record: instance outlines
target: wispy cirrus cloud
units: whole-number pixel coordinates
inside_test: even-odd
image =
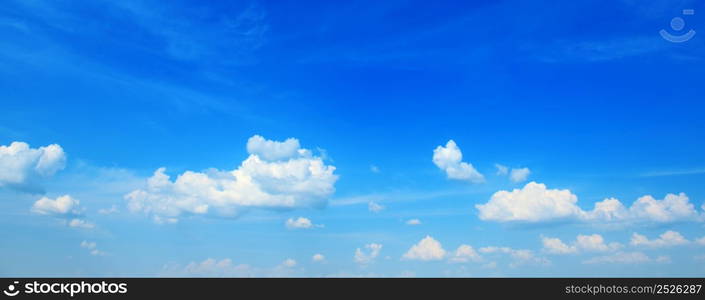
[[[639,174],[640,177],[658,177],[673,176],[694,175],[701,174],[705,174],[705,168],[694,168],[692,169],[671,170],[659,171],[655,171],[647,172]]]

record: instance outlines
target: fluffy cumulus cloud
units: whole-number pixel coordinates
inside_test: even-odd
[[[568,245],[562,242],[560,239],[556,238],[542,237],[542,243],[545,251],[549,253],[556,254],[568,254],[577,253],[577,247]]]
[[[285,223],[286,228],[291,229],[311,229],[317,227],[323,227],[323,225],[315,224],[309,219],[304,217],[300,217],[296,219],[293,218],[289,218]]]
[[[475,183],[481,183],[485,181],[484,176],[475,169],[472,164],[462,161],[462,152],[453,140],[449,140],[445,147],[439,146],[434,150],[433,159],[434,164],[440,169],[444,171],[449,179],[462,180],[466,180]]]
[[[478,262],[482,261],[482,257],[480,255],[472,246],[463,244],[459,246],[450,258],[450,262],[466,263],[464,262]]]
[[[488,203],[475,205],[482,220],[502,222],[538,222],[570,219],[587,222],[618,223],[641,222],[653,222],[662,223],[678,221],[703,221],[703,215],[698,212],[685,194],[667,194],[664,199],[659,200],[647,195],[638,199],[628,209],[619,200],[611,198],[595,203],[593,210],[586,211],[577,206],[578,198],[570,190],[548,189],[543,183],[529,182],[523,188],[510,191],[499,191],[493,194]]]
[[[368,264],[374,261],[376,257],[378,257],[380,253],[383,246],[380,244],[373,243],[365,245],[364,250],[360,248],[356,249],[354,257],[355,262],[359,264]]]
[[[31,209],[32,212],[37,214],[44,215],[79,215],[82,211],[79,200],[73,198],[69,195],[65,195],[52,199],[47,197],[43,197],[36,201],[33,205]]]
[[[67,220],[67,224],[69,227],[76,228],[88,229],[92,229],[96,226],[94,224],[82,219],[75,218],[68,221]]]
[[[436,240],[430,236],[427,236],[411,247],[402,257],[403,259],[428,261],[435,260],[442,260],[446,255],[446,251],[443,249],[441,244]]]
[[[545,185],[533,182],[530,182],[521,189],[515,189],[512,191],[499,191],[493,194],[489,202],[485,204],[475,205],[479,212],[479,216],[482,220],[501,221],[521,221],[534,222],[555,219],[567,218],[579,215],[581,211],[577,204],[577,197],[568,190],[547,189]]]
[[[68,195],[64,195],[54,199],[46,197],[42,197],[33,204],[30,211],[35,214],[59,218],[64,220],[63,222],[68,226],[74,228],[91,229],[95,227],[94,224],[80,218],[82,215],[84,210],[80,205],[80,201]]]
[[[634,218],[645,219],[660,222],[670,222],[680,220],[684,220],[697,219],[701,218],[695,209],[693,204],[689,202],[689,198],[683,192],[677,195],[673,194],[667,194],[664,199],[658,200],[649,195],[641,197],[630,207],[629,212]]]
[[[249,156],[235,170],[225,171],[212,169],[202,172],[186,171],[172,181],[163,168],[157,169],[147,181],[146,188],[133,191],[125,196],[129,209],[133,212],[141,212],[153,216],[155,220],[177,220],[181,215],[215,215],[227,217],[233,217],[250,208],[289,209],[304,207],[321,207],[325,205],[329,196],[335,191],[334,185],[338,178],[334,173],[336,167],[326,165],[321,157],[314,156],[309,150],[300,147],[298,140],[291,138],[283,142],[272,141],[256,135],[249,139],[247,145]]]
[[[633,246],[642,246],[658,248],[659,247],[671,247],[676,246],[685,245],[691,242],[688,240],[678,232],[669,230],[661,234],[658,238],[654,239],[649,239],[645,236],[637,233],[633,233],[630,243]]]
[[[65,167],[66,160],[66,156],[61,146],[54,144],[37,148],[31,148],[27,143],[21,142],[13,142],[8,146],[0,145],[0,188],[5,187],[17,190],[29,192],[42,192],[40,179],[52,176],[58,171]]]
[[[573,243],[569,245],[557,238],[546,237],[542,237],[543,251],[553,254],[572,254],[582,252],[600,252],[615,251],[623,247],[620,243],[615,242],[607,244],[602,236],[598,234],[594,234],[590,235],[578,235]]]

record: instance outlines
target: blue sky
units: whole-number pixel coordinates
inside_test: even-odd
[[[697,1],[572,1],[564,3],[525,1],[475,1],[466,5],[404,1],[331,3],[155,1],[10,1],[0,8],[0,234],[0,276],[680,276],[701,276],[705,270],[705,189],[704,51],[705,7]],[[679,35],[670,25],[675,16],[685,19],[685,29],[699,32],[689,41],[674,44],[659,36],[660,28]],[[683,9],[694,9],[695,15],[683,15]]]

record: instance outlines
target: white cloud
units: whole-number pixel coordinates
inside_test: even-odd
[[[380,169],[379,167],[375,165],[371,165],[370,167],[370,171],[374,173],[380,173]]]
[[[33,204],[30,210],[32,213],[59,218],[65,219],[64,223],[69,227],[76,228],[91,229],[95,227],[95,224],[91,223],[80,218],[84,210],[80,205],[80,201],[71,197],[69,194],[52,199],[47,197],[42,197]]]
[[[461,263],[473,261],[471,262],[478,262],[482,261],[482,258],[476,250],[472,246],[463,244],[458,247],[450,259],[451,262],[457,262]]]
[[[602,220],[610,222],[613,221],[617,222],[626,219],[630,217],[629,213],[622,203],[618,199],[614,198],[607,198],[602,201],[596,202],[593,210],[588,213],[588,218]]]
[[[517,267],[523,265],[529,264],[534,265],[548,265],[551,263],[548,259],[534,255],[533,251],[525,249],[515,249],[508,247],[502,247],[491,246],[487,247],[483,247],[479,249],[479,253],[490,254],[506,254],[510,256],[514,261],[509,265],[512,267]]]
[[[495,164],[495,166],[497,170],[496,175],[501,176],[503,176],[508,175],[509,169],[508,167],[500,164]]]
[[[470,163],[462,162],[462,155],[461,151],[453,140],[449,140],[445,147],[439,146],[434,150],[433,159],[434,164],[439,168],[444,171],[449,179],[463,180],[467,180],[474,183],[481,183],[485,181],[484,176],[475,169]]]
[[[97,249],[97,244],[94,242],[90,242],[83,240],[80,245],[81,247],[86,249],[89,250],[89,253],[94,256],[102,256],[106,254],[106,253]]]
[[[629,209],[631,214],[635,218],[650,220],[658,222],[670,222],[678,220],[699,219],[700,217],[696,211],[693,204],[689,202],[689,198],[683,193],[677,195],[673,194],[667,194],[663,200],[657,200],[649,195],[644,196],[638,199]]]
[[[421,223],[422,222],[418,219],[411,219],[405,222],[408,225],[412,225],[410,226],[416,225],[420,225]]]
[[[325,256],[321,254],[317,253],[312,256],[312,261],[317,262],[321,262],[325,261]]]
[[[195,215],[205,215],[214,214],[220,216],[233,217],[250,208],[293,209],[303,207],[321,207],[325,205],[329,196],[335,191],[334,185],[339,177],[333,173],[336,167],[326,165],[320,157],[313,156],[310,151],[299,147],[298,139],[289,139],[284,142],[268,141],[259,136],[253,136],[248,142],[249,157],[235,170],[223,171],[212,169],[202,172],[185,171],[172,182],[163,168],[159,168],[147,182],[146,189],[135,190],[125,196],[129,209],[133,212],[141,212],[162,218],[178,219],[182,214]]]
[[[403,259],[428,261],[433,260],[440,260],[444,258],[447,252],[443,249],[441,244],[430,236],[427,236],[414,245],[402,256]]]
[[[483,220],[487,220],[504,222],[509,221],[522,221],[533,222],[574,217],[579,216],[581,212],[580,208],[576,206],[577,197],[568,190],[547,189],[545,185],[534,182],[530,182],[521,189],[515,189],[511,192],[507,191],[499,191],[493,194],[490,201],[485,204],[479,204],[475,206],[480,212],[479,217]]]
[[[511,181],[515,183],[526,181],[531,172],[529,168],[523,167],[525,168],[514,168],[510,169],[509,167],[499,164],[494,164],[497,170],[496,175],[501,176],[508,176]]]
[[[577,247],[568,245],[562,242],[560,239],[556,238],[542,237],[542,243],[545,251],[549,253],[556,254],[568,254],[577,253]]]
[[[182,268],[174,266],[165,267],[165,273],[171,276],[175,275],[191,277],[249,277],[254,276],[254,270],[249,265],[243,264],[235,265],[231,259],[226,259],[218,260],[211,258],[209,258],[201,262],[192,262]]]
[[[374,213],[378,213],[382,211],[385,207],[375,202],[371,201],[368,204],[368,210]]]
[[[544,251],[554,254],[572,254],[582,252],[598,252],[615,251],[623,247],[621,244],[615,242],[607,244],[602,236],[598,234],[593,234],[591,235],[578,235],[573,243],[569,245],[557,238],[542,237],[542,240]]]
[[[579,221],[609,223],[609,222],[624,223],[654,222],[661,223],[680,221],[703,221],[703,216],[698,213],[685,194],[667,194],[663,200],[657,200],[650,196],[643,196],[633,203],[631,207],[627,209],[619,200],[611,198],[595,203],[593,211],[583,211],[577,204],[578,198],[570,190],[548,189],[544,184],[529,182],[521,189],[515,189],[511,191],[499,191],[493,194],[489,202],[476,205],[480,219],[489,221],[508,222],[516,221],[521,222],[539,222],[570,219]]]
[[[91,229],[95,227],[95,224],[89,222],[81,219],[75,218],[68,221],[67,225],[70,227],[76,228]]]
[[[323,227],[323,225],[313,224],[311,220],[307,218],[301,217],[300,217],[296,219],[290,218],[285,222],[285,226],[289,229],[310,229],[316,227]]]
[[[637,233],[633,233],[630,243],[633,246],[644,246],[657,248],[660,247],[670,247],[689,244],[690,242],[678,232],[669,230],[663,233],[656,239],[650,240],[645,236]]]
[[[360,248],[357,248],[355,252],[354,259],[356,263],[363,264],[367,264],[373,262],[375,258],[379,255],[383,246],[380,244],[372,243],[367,245],[366,244],[364,248],[368,251],[364,251]]]
[[[622,246],[620,243],[614,242],[606,244],[603,237],[598,234],[594,234],[590,235],[578,235],[576,238],[576,244],[578,248],[587,251],[600,252],[609,251],[613,251],[622,248]]]
[[[603,264],[607,263],[612,264],[634,264],[651,262],[653,260],[643,253],[639,252],[618,252],[618,253],[602,256],[595,257],[590,259],[583,262],[585,264]]]
[[[79,206],[80,203],[79,200],[75,199],[68,195],[64,195],[53,199],[47,197],[43,197],[36,201],[33,205],[31,209],[33,213],[44,215],[76,215],[81,214],[82,210]]]
[[[153,217],[153,221],[157,224],[174,224],[178,223],[179,220],[176,218],[161,217],[158,215],[154,215]]]
[[[91,250],[96,248],[97,244],[94,242],[82,241],[80,245],[83,249],[84,248]]]
[[[66,160],[66,156],[61,146],[54,144],[38,148],[30,148],[28,144],[23,142],[13,142],[8,146],[0,146],[0,187],[6,187],[22,191],[33,192],[42,192],[41,186],[38,182],[39,179],[51,176],[65,167]]]
[[[510,173],[509,177],[511,181],[517,183],[521,182],[526,181],[531,172],[530,172],[529,168],[521,168],[519,169],[512,169]]]
[[[117,206],[116,205],[112,205],[110,208],[106,209],[99,209],[98,212],[99,214],[106,215],[114,214],[119,212],[119,210]]]
[[[282,262],[282,266],[286,267],[287,268],[292,268],[296,266],[297,264],[297,262],[293,259],[289,258]]]
[[[261,136],[256,135],[248,139],[247,146],[247,150],[249,154],[257,155],[261,158],[268,161],[286,160],[297,155],[301,151],[298,139],[293,138],[289,138],[282,142],[267,140]]]

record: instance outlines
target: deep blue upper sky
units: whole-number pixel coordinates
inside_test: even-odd
[[[67,154],[66,168],[41,184],[44,195],[0,186],[1,234],[17,238],[17,244],[0,243],[0,274],[126,274],[159,275],[208,258],[252,265],[262,271],[290,257],[298,261],[294,275],[312,276],[397,275],[413,273],[420,276],[493,275],[701,275],[705,266],[695,239],[702,236],[702,220],[608,228],[577,222],[520,225],[480,220],[475,205],[487,203],[496,191],[520,189],[530,180],[545,184],[550,189],[570,189],[586,212],[602,199],[615,197],[627,206],[645,194],[661,200],[669,193],[686,193],[697,211],[705,200],[705,84],[705,5],[696,1],[473,1],[469,3],[414,1],[299,2],[173,1],[12,1],[0,6],[0,146],[21,140],[34,148],[58,143]],[[127,209],[125,195],[143,186],[157,168],[165,167],[172,180],[185,171],[234,170],[248,157],[247,140],[256,134],[277,142],[292,137],[336,169],[335,192],[326,196],[326,209],[258,210],[233,219],[193,216],[173,225],[159,225]],[[553,262],[538,271],[498,259],[492,268],[489,249],[481,263],[467,267],[443,262],[433,265],[401,259],[403,253],[428,234],[450,251],[463,243],[475,247],[502,246],[528,250]],[[617,269],[587,262],[592,256],[567,259],[565,265],[542,246],[542,237],[558,237],[567,243],[580,234],[598,234],[625,245],[619,251],[598,256],[646,254],[652,262]],[[66,193],[78,198],[86,210],[81,216],[93,220],[97,229],[75,232],[30,213],[30,206],[43,195],[53,199]],[[450,178],[432,162],[433,149],[454,139],[464,158],[487,179],[481,185]],[[634,231],[654,238],[668,230],[678,231],[691,241],[690,245],[661,252],[629,246]],[[686,43],[670,43],[658,35],[678,15],[698,34]],[[375,264],[354,262],[354,250],[371,243],[384,244]],[[326,226],[302,232],[284,229],[284,221],[301,215]],[[515,183],[497,174],[496,164],[532,170],[528,178]],[[86,258],[79,245],[82,240],[95,241],[107,255]],[[327,266],[308,266],[311,254],[325,253]],[[120,213],[102,216],[97,211],[114,205]],[[12,260],[30,257],[38,261],[26,267]],[[376,213],[367,210],[370,200],[386,208]],[[403,225],[410,218],[420,218],[421,226]],[[682,9],[695,9],[695,16],[682,16]],[[657,262],[660,256],[669,256],[670,263]]]

